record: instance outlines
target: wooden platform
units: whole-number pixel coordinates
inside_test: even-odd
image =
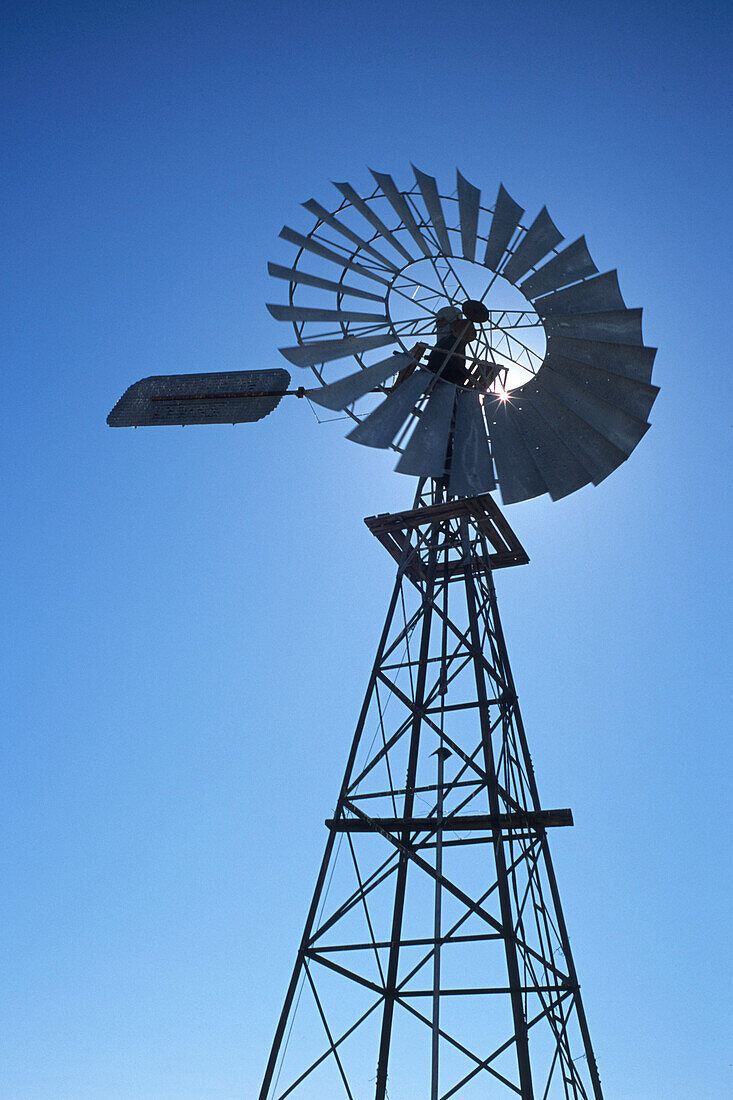
[[[364,522],[372,533],[382,544],[399,564],[406,539],[406,532],[439,522],[466,517],[482,532],[493,549],[488,558],[490,567],[494,569],[527,564],[529,557],[516,535],[490,494],[484,494],[477,497],[450,501],[426,507],[395,513],[388,513],[366,518]]]

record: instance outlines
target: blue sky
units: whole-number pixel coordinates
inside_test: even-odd
[[[224,1100],[255,1095],[287,981],[391,584],[393,563],[365,529],[362,517],[408,506],[413,488],[385,455],[343,441],[343,424],[318,425],[304,402],[294,402],[255,427],[111,432],[104,417],[128,384],[148,374],[281,366],[282,332],[263,307],[275,297],[265,266],[291,257],[277,235],[284,221],[308,230],[303,200],[335,201],[331,178],[369,187],[368,165],[408,185],[411,160],[452,191],[456,166],[492,200],[500,179],[529,212],[545,203],[569,241],[584,232],[600,270],[617,266],[626,302],[643,306],[645,343],[659,347],[652,431],[611,479],[555,504],[543,499],[511,507],[509,515],[533,562],[497,577],[504,624],[544,803],[574,808],[576,827],[552,836],[559,883],[606,1095],[624,1100],[718,1100],[731,1092],[729,913],[729,437],[729,186],[730,12],[724,4],[414,3],[400,4],[74,3],[6,6],[2,45],[2,357],[4,416],[3,665],[7,721],[2,745],[0,1095],[5,1100]]]

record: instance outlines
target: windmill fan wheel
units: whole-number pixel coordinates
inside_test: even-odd
[[[317,221],[307,235],[285,226],[279,236],[298,250],[290,265],[269,264],[270,274],[288,285],[288,303],[267,305],[273,317],[293,325],[296,343],[279,349],[291,364],[312,370],[318,383],[307,394],[322,407],[343,412],[356,423],[347,437],[364,445],[398,451],[397,471],[423,477],[444,478],[451,496],[472,496],[499,487],[505,504],[548,493],[556,500],[589,483],[598,484],[628,457],[649,427],[647,419],[658,390],[650,381],[656,350],[643,344],[640,309],[626,308],[615,271],[599,273],[582,236],[567,246],[545,207],[527,226],[521,206],[500,186],[493,208],[482,205],[480,191],[458,172],[455,193],[441,196],[435,179],[413,167],[415,183],[401,191],[390,175],[372,172],[377,187],[363,198],[349,183],[334,184],[343,199],[333,213],[313,198],[302,205]],[[344,375],[343,360],[355,359],[357,368]]]

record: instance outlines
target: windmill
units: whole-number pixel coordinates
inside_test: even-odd
[[[499,615],[494,570],[529,562],[524,548],[491,494],[498,487],[504,505],[549,493],[553,501],[602,480],[627,458],[645,433],[657,388],[650,383],[655,350],[643,345],[640,310],[625,307],[615,271],[599,274],[583,237],[567,245],[545,208],[526,226],[523,210],[501,185],[492,208],[459,172],[455,193],[441,196],[435,179],[414,168],[414,184],[402,191],[389,175],[374,172],[375,190],[363,197],[348,183],[336,184],[342,200],[333,212],[314,199],[303,204],[316,223],[307,235],[285,226],[280,237],[297,250],[289,265],[269,264],[270,275],[287,286],[287,303],[267,306],[274,318],[293,325],[294,341],[280,349],[288,363],[313,373],[315,385],[292,388],[288,370],[150,377],[132,385],[107,418],[111,426],[254,422],[269,414],[287,394],[340,413],[350,421],[350,440],[396,453],[396,470],[419,479],[411,509],[367,518],[366,525],[398,563],[396,579],[333,815],[328,818],[325,853],[262,1083],[259,1100],[442,1098],[602,1098],[602,1091],[548,845],[548,829],[572,825],[571,810],[541,805]]]

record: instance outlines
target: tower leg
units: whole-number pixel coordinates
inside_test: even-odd
[[[295,964],[277,1027],[260,1092],[260,1100],[265,1100],[272,1095],[271,1088],[286,1029],[305,961],[307,949],[313,929],[332,857],[337,833],[332,829],[328,835],[324,854]],[[389,637],[402,586],[401,569],[398,574],[388,609],[387,616],[379,643],[365,698],[359,717],[346,768],[337,806],[337,819],[343,812],[343,807],[358,750]]]
[[[504,835],[497,829],[493,836],[493,844],[509,983],[522,1098],[533,1100],[534,1094],[529,1053],[528,1032],[522,995],[516,942],[513,933],[513,918],[504,847]],[[491,814],[498,817],[501,809],[491,734],[491,722],[478,616],[474,577],[474,563],[472,559],[467,519],[463,517],[460,522],[461,547],[465,564],[464,579],[476,691],[489,806]]]
[[[426,575],[421,612],[422,620],[419,659],[417,670],[411,726],[409,755],[404,797],[404,816],[408,819],[413,816],[416,780],[427,675],[437,560],[437,541],[433,532],[428,549]],[[399,854],[394,907],[390,942],[389,961],[377,1073],[375,1100],[385,1100],[393,1015],[397,988],[397,974],[402,934],[405,894],[409,862],[410,829],[404,826],[400,834],[403,847]]]

